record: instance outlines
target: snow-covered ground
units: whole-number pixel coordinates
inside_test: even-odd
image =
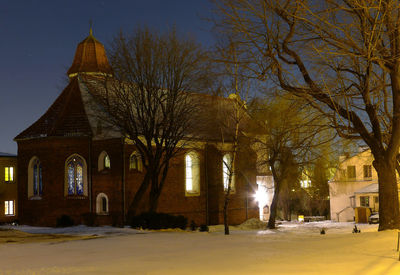
[[[58,233],[88,235],[99,235],[95,239],[64,242],[18,243],[9,243],[0,245],[0,274],[342,274],[400,274],[400,263],[396,249],[398,231],[377,232],[377,225],[360,225],[361,234],[352,234],[353,223],[316,222],[308,223],[282,222],[276,230],[265,230],[249,229],[258,227],[257,223],[250,222],[241,226],[232,228],[229,236],[224,235],[222,226],[210,227],[210,232],[167,231],[163,232],[134,230],[127,228],[98,227],[90,228],[82,226],[61,229],[18,226],[12,228],[32,233]],[[326,235],[319,234],[321,227],[325,229]]]

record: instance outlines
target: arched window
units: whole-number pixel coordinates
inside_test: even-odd
[[[142,159],[140,154],[136,151],[135,151],[131,154],[129,164],[129,169],[132,170],[136,170],[140,172],[143,170]]]
[[[200,164],[198,156],[193,152],[189,152],[185,157],[185,188],[186,194],[187,196],[194,195],[199,195],[200,193]]]
[[[43,193],[42,171],[42,166],[40,161],[37,157],[33,157],[30,161],[28,167],[28,197],[31,198],[37,197],[41,197]]]
[[[106,169],[110,169],[111,168],[111,164],[109,155],[104,151],[100,153],[98,160],[98,171],[102,171]]]
[[[66,162],[66,195],[71,196],[76,195],[80,196],[87,195],[87,168],[85,160],[80,156],[75,154],[68,158]]]
[[[100,215],[104,215],[108,214],[109,210],[108,205],[108,199],[107,195],[103,193],[99,193],[97,196],[96,201],[96,213]]]
[[[223,157],[223,161],[222,165],[223,169],[223,179],[224,191],[226,191],[228,190],[229,182],[229,178],[231,175],[231,191],[234,191],[235,189],[235,181],[234,172],[232,168],[233,167],[232,162],[232,156],[229,154],[225,154]]]

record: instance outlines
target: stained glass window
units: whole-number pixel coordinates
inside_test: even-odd
[[[76,193],[79,195],[83,195],[83,168],[82,164],[78,162],[76,165],[76,183],[75,181],[76,187]]]
[[[33,195],[36,196],[41,196],[42,194],[42,167],[39,160],[37,159],[36,159],[33,164]]]
[[[42,167],[40,163],[39,165],[39,177],[38,175],[39,181],[39,195],[42,195],[43,191],[42,176]]]
[[[36,162],[35,163],[33,169],[33,192],[34,196],[37,196],[38,194],[38,166]]]
[[[68,195],[83,195],[84,193],[84,188],[83,183],[84,185],[83,176],[83,161],[78,157],[73,157],[68,163],[67,167],[68,189]]]

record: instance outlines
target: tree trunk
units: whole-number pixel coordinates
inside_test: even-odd
[[[224,231],[225,235],[229,235],[230,234],[229,229],[228,217],[227,213],[229,200],[229,195],[230,191],[229,189],[227,193],[226,191],[225,197],[223,210],[224,226]],[[228,188],[230,189],[230,185]]]
[[[144,178],[129,207],[128,212],[128,219],[129,219],[137,214],[137,209],[141,200],[142,200],[143,196],[145,193],[149,185],[149,177],[147,173],[146,174]]]
[[[379,195],[379,231],[383,230],[392,229],[400,229],[399,203],[398,190],[396,175],[396,171],[395,169],[396,165],[395,160],[388,160],[382,157],[375,157],[373,164],[376,170],[378,175]]]
[[[268,229],[275,229],[275,223],[277,208],[280,189],[278,182],[276,182],[275,185],[275,189],[273,198],[270,209],[270,215],[267,226]],[[275,182],[275,179],[274,180]]]
[[[151,187],[149,195],[149,212],[156,212],[158,205],[158,199],[160,195],[158,173],[154,173],[151,180]]]

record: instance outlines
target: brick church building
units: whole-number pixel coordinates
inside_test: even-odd
[[[69,83],[43,116],[15,138],[18,145],[18,206],[20,224],[55,226],[57,218],[63,215],[69,215],[76,224],[85,223],[90,219],[99,225],[111,224],[118,225],[126,223],[128,208],[144,176],[144,171],[140,155],[131,141],[117,132],[101,131],[93,102],[93,91],[97,85],[87,85],[85,78],[90,77],[92,82],[104,75],[112,76],[112,72],[103,45],[94,38],[91,31],[89,36],[78,44],[73,62],[67,73],[69,77]],[[229,144],[223,143],[220,137],[210,129],[210,134],[198,141],[189,149],[185,149],[173,159],[158,205],[157,211],[177,215],[183,215],[197,224],[223,224],[222,212],[224,199],[224,164],[223,159],[229,157]],[[236,173],[234,187],[229,206],[229,224],[238,224],[249,218],[258,217],[258,208],[253,198],[256,187],[256,169],[254,164],[248,169]],[[255,163],[246,159],[246,163]]]

